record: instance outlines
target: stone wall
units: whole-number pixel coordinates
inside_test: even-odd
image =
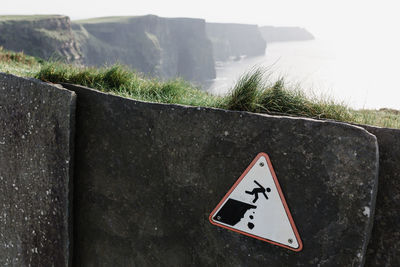
[[[70,211],[72,198],[71,194],[73,151],[73,138],[75,103],[75,93],[32,79],[26,79],[0,73],[0,266],[69,266],[71,262],[71,234],[72,228]]]
[[[400,168],[400,130],[365,126],[359,127],[342,123],[237,112],[214,109],[147,103],[102,93],[88,88],[66,84],[62,87],[0,73],[0,229],[0,265],[25,266],[186,266],[194,265],[249,266],[341,265],[346,266],[399,266],[399,225],[398,206]],[[252,160],[260,152],[268,152],[304,246],[302,251],[294,252],[214,226],[207,220],[211,212]],[[72,164],[75,160],[74,187],[72,191]],[[74,222],[70,213],[74,201]],[[74,227],[74,248],[72,248],[72,227]],[[78,131],[74,140],[74,128]],[[378,164],[379,168],[379,192],[378,187]]]
[[[380,167],[379,172],[379,185],[373,229],[370,243],[368,247],[366,266],[400,266],[400,175],[400,130],[366,126],[362,126],[377,137],[380,157],[379,160]]]
[[[75,91],[78,95],[77,120],[75,191],[74,197],[75,209],[75,266],[207,266],[211,265],[232,266],[269,266],[321,265],[360,266],[363,261],[372,225],[378,170],[378,150],[376,138],[363,129],[345,124],[202,108],[146,103],[123,98],[76,86],[64,85],[67,89]],[[208,216],[251,161],[261,151],[269,154],[298,230],[303,241],[304,249],[297,253],[214,226],[208,222]]]

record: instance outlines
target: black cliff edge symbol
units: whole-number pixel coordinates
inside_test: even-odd
[[[244,216],[246,212],[250,209],[255,209],[258,207],[254,205],[253,205],[243,202],[230,198],[229,198],[218,212],[213,218],[215,220],[231,226],[233,226],[237,224]]]

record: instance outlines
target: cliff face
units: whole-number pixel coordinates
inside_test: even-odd
[[[202,81],[215,78],[215,70],[211,44],[205,34],[205,20],[180,18],[162,18],[151,15],[146,16],[134,17],[103,18],[80,21],[73,24],[73,30],[80,44],[84,55],[83,62],[89,65],[101,65],[119,62],[130,66],[144,73],[168,78],[178,76],[191,81]]]
[[[53,16],[0,16],[0,45],[7,49],[15,51],[22,51],[29,55],[40,57],[46,59],[52,58],[65,60],[70,62],[79,60],[80,56],[79,50],[72,33],[70,19],[65,16],[59,16],[55,15]]]
[[[217,23],[207,23],[206,28],[207,34],[213,45],[214,58],[217,60],[226,60],[232,57],[236,57],[244,55],[251,56],[263,55],[265,53],[266,45],[266,41],[262,37],[257,25],[239,24]]]
[[[294,41],[309,40],[313,40],[314,36],[304,28],[296,27],[282,27],[266,26],[262,26],[264,27],[260,27],[260,31],[264,39],[268,42],[275,42]]]

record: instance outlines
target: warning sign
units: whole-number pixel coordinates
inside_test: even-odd
[[[210,215],[209,219],[212,224],[264,241],[289,249],[296,251],[301,251],[303,246],[299,235],[282,192],[268,155],[264,153],[259,153],[253,161],[224,197]]]

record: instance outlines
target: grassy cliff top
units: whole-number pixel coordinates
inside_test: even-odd
[[[204,19],[198,18],[175,17],[158,17],[157,15],[149,14],[148,15],[130,16],[113,16],[93,18],[86,19],[80,20],[74,20],[73,23],[80,24],[91,24],[112,23],[127,23],[133,20],[141,18],[149,17],[166,19],[167,20],[186,20],[195,21],[193,20],[201,21],[205,21]],[[251,26],[255,26],[257,25],[253,25]],[[239,25],[241,24],[236,24]]]
[[[107,23],[125,23],[129,22],[130,19],[141,17],[142,16],[111,16],[107,17],[102,17],[94,18],[79,20],[74,20],[73,23],[82,24],[88,24]]]
[[[61,15],[0,15],[0,22],[7,21],[34,21],[46,19],[60,18],[64,18],[67,16]]]
[[[339,121],[400,129],[400,111],[387,109],[375,110],[355,110],[329,99],[310,98],[300,90],[294,90],[287,88],[283,79],[272,82],[267,81],[262,70],[256,69],[245,74],[241,77],[228,95],[224,96],[215,96],[198,89],[182,79],[175,79],[167,81],[160,81],[159,79],[146,77],[123,66],[117,65],[106,68],[99,68],[79,67],[56,62],[48,62],[19,53],[11,52],[0,48],[0,72],[10,73],[21,76],[34,77],[49,82],[58,83],[62,82],[78,84],[125,97],[145,101],[161,103],[171,103],[195,106],[212,107],[232,110],[306,117],[318,119],[329,119]]]

